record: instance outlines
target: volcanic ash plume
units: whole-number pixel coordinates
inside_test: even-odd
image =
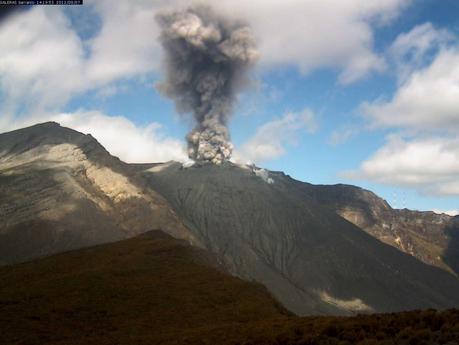
[[[177,110],[182,113],[192,113],[196,121],[196,126],[187,136],[189,158],[198,161],[208,161],[216,164],[220,164],[231,157],[232,146],[227,125],[233,106],[237,92],[247,84],[248,80],[247,74],[248,68],[254,64],[258,57],[253,36],[248,26],[242,22],[228,19],[216,14],[210,7],[198,6],[181,11],[163,12],[157,15],[157,20],[161,28],[160,40],[165,50],[166,80],[158,85],[161,92],[175,101]]]

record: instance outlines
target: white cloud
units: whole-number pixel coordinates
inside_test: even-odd
[[[413,28],[410,32],[401,34],[396,39],[389,50],[395,62],[397,68],[399,84],[391,99],[386,101],[379,100],[361,105],[361,109],[374,127],[402,129],[405,131],[405,138],[402,134],[389,136],[385,145],[362,163],[358,170],[346,173],[346,177],[364,179],[391,185],[408,186],[430,195],[445,196],[459,196],[459,137],[457,131],[459,127],[459,40],[448,31],[434,28],[429,22]]]
[[[158,6],[158,2],[144,1],[125,2],[91,1],[96,13],[101,16],[101,29],[96,35],[87,41],[81,39],[60,7],[36,7],[19,15],[11,17],[0,26],[0,90],[3,100],[1,105],[0,130],[9,130],[38,122],[53,120],[83,132],[92,134],[113,154],[128,162],[144,162],[186,159],[181,141],[162,137],[160,125],[153,123],[145,127],[139,127],[124,117],[111,117],[98,112],[79,112],[71,114],[49,115],[59,113],[59,109],[75,96],[83,92],[91,90],[100,97],[110,97],[125,87],[116,81],[124,80],[153,71],[159,60],[154,18],[154,9]]]
[[[138,0],[128,1],[88,0],[86,6],[92,6],[95,14],[100,17],[100,29],[89,38],[80,36],[63,10],[57,7],[35,7],[17,16],[8,18],[0,27],[0,91],[2,98],[0,128],[6,128],[13,123],[26,122],[38,118],[31,115],[56,113],[75,96],[90,90],[104,98],[118,93],[120,81],[144,76],[148,73],[158,71],[161,54],[157,40],[158,29],[153,16],[159,9],[179,4],[191,4],[185,0]],[[283,65],[293,66],[306,73],[318,68],[336,68],[340,73],[339,80],[343,83],[352,82],[375,70],[380,70],[385,66],[383,61],[373,50],[373,26],[380,25],[399,13],[408,0],[376,0],[366,3],[356,0],[328,0],[317,2],[296,0],[276,1],[223,0],[211,3],[223,10],[226,14],[247,18],[259,40],[259,46],[262,54],[261,65],[268,69]],[[274,120],[271,127],[267,124],[246,147],[251,157],[257,160],[271,159],[284,153],[284,147],[292,138],[276,139],[269,146],[263,138],[276,124]],[[288,116],[276,122],[281,130],[292,134],[297,131]],[[86,132],[96,131],[100,134],[97,121],[89,121],[95,128],[85,127]],[[120,154],[142,159],[133,151]],[[142,133],[141,138],[151,137],[155,130],[148,135]],[[134,126],[138,135],[140,129]],[[81,127],[81,123],[72,122]]]
[[[14,113],[19,105],[23,108],[31,106],[38,111],[49,104],[65,104],[71,94],[85,88],[81,75],[83,50],[82,43],[61,11],[54,8],[48,10],[38,7],[19,15],[11,17],[0,26],[0,75],[0,85],[4,100],[2,106],[3,113]]]
[[[397,136],[392,136],[386,144],[373,155],[362,163],[357,171],[348,172],[343,175],[349,178],[366,179],[385,184],[414,187],[425,193],[433,195],[446,195],[459,196],[459,151],[459,138],[434,138],[405,140]]]
[[[438,214],[446,214],[450,216],[455,216],[459,215],[459,211],[457,210],[447,210],[445,211],[441,210],[435,209],[432,211]]]
[[[222,7],[226,13],[244,16],[251,24],[258,38],[261,55],[261,64],[269,67],[283,65],[297,66],[302,72],[306,73],[317,68],[332,67],[341,70],[339,80],[343,83],[349,83],[361,78],[371,71],[378,71],[384,68],[384,61],[373,51],[373,39],[372,26],[378,23],[385,22],[399,13],[409,1],[397,0],[364,2],[356,0],[334,0],[312,1],[293,0],[279,1],[251,0],[223,0],[218,2],[218,6]]]
[[[76,95],[92,90],[96,93],[112,95],[118,89],[112,85],[120,80],[143,76],[147,73],[157,71],[160,64],[161,51],[157,42],[158,28],[153,17],[159,9],[192,3],[185,0],[136,0],[130,1],[88,0],[85,6],[91,6],[91,15],[100,16],[100,29],[89,38],[78,37],[77,30],[61,8],[55,7],[35,7],[19,15],[8,18],[0,27],[0,90],[3,100],[1,110],[3,118],[58,110]],[[224,0],[212,4],[225,10],[225,14],[243,17],[249,21],[259,39],[260,49],[262,53],[261,64],[269,68],[284,65],[296,66],[305,73],[317,68],[332,67],[341,70],[340,81],[350,82],[364,76],[368,71],[382,69],[383,62],[373,51],[372,25],[398,14],[407,0],[376,0],[364,5],[358,0],[343,1],[333,0],[310,2],[296,0],[280,1],[261,1]]]
[[[61,8],[51,7],[35,7],[3,22],[0,28],[0,47],[2,54],[0,61],[1,90],[4,95],[3,113],[12,113],[52,109],[56,110],[77,94],[90,90],[98,89],[118,80],[140,76],[159,69],[161,52],[157,41],[158,29],[153,16],[159,9],[179,4],[189,4],[191,1],[139,0],[127,1],[89,0],[86,5],[92,7],[101,20],[101,28],[94,36],[87,40],[80,38]],[[296,66],[305,73],[317,68],[332,67],[341,70],[340,81],[346,83],[356,80],[373,70],[381,70],[384,61],[373,52],[372,25],[398,13],[407,0],[376,0],[366,4],[356,0],[330,0],[314,2],[296,0],[280,1],[263,1],[223,0],[212,4],[224,10],[226,14],[244,17],[249,21],[258,37],[262,55],[261,64],[269,68],[281,65]]]
[[[411,67],[401,68],[399,77],[402,81],[398,89],[389,101],[378,100],[371,103],[366,103],[361,106],[361,110],[372,122],[375,127],[397,127],[425,131],[451,131],[456,132],[459,124],[459,41],[455,40],[455,45],[447,45],[441,42],[451,41],[453,36],[444,30],[434,30],[430,23],[415,28],[407,34],[400,35],[392,46],[392,50],[403,63],[398,64]],[[426,53],[435,47],[438,53],[433,55],[433,61],[425,67],[418,67],[425,59]],[[409,58],[402,58],[408,54]],[[417,70],[412,68],[418,66]]]
[[[429,22],[416,26],[408,32],[400,34],[393,43],[389,49],[389,54],[396,65],[399,81],[404,82],[409,77],[412,72],[423,67],[428,61],[431,54],[439,50],[437,49],[445,48],[454,41],[454,36],[448,30],[435,28],[431,23]]]
[[[159,132],[162,126],[158,123],[151,123],[146,126],[137,126],[125,117],[121,116],[111,116],[95,111],[81,111],[74,113],[67,113],[55,115],[50,118],[64,126],[72,128],[83,133],[89,133],[94,137],[112,154],[129,163],[141,163],[162,162],[171,160],[182,161],[188,161],[182,141],[176,139],[163,136]]]
[[[158,64],[159,52],[155,31],[154,12],[155,6],[136,1],[132,2],[115,2],[100,1],[94,4],[97,13],[102,17],[102,27],[96,36],[87,41],[81,39],[61,8],[36,6],[20,15],[11,17],[0,26],[0,73],[1,89],[5,101],[2,107],[3,113],[36,112],[59,108],[64,105],[73,97],[83,92],[106,87],[120,79],[129,79],[153,71]]]
[[[160,60],[160,48],[157,40],[158,30],[154,17],[158,7],[162,3],[158,1],[116,1],[98,0],[91,2],[95,7],[101,18],[103,24],[100,33],[89,42],[91,56],[87,63],[87,71],[89,78],[101,82],[108,82],[121,78],[127,78],[149,72],[158,68]]]
[[[285,154],[287,146],[296,144],[300,133],[305,132],[313,133],[317,128],[313,111],[306,109],[298,113],[287,113],[282,118],[276,119],[266,123],[257,129],[256,134],[244,144],[242,145],[241,150],[236,151],[235,156],[235,160],[240,161],[248,161],[258,163],[269,160],[275,159]]]
[[[124,116],[110,116],[98,111],[78,111],[73,113],[62,113],[33,116],[10,122],[0,127],[0,132],[9,131],[39,123],[49,121],[53,121],[57,122],[63,126],[71,128],[85,134],[90,134],[95,138],[113,155],[128,163],[143,163],[162,162],[173,160],[184,162],[189,161],[183,141],[175,138],[165,136],[160,133],[162,126],[160,123],[154,122],[144,126],[138,126]]]
[[[459,177],[457,174],[455,177],[456,180],[440,184],[437,186],[432,187],[427,190],[428,193],[433,195],[442,196],[459,196],[459,183],[457,180]]]

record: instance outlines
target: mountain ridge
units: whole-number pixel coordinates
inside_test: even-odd
[[[181,164],[171,162],[146,169],[143,173],[153,188],[167,199],[188,228],[206,248],[228,265],[230,272],[246,279],[253,279],[263,283],[288,308],[298,314],[344,313],[414,309],[422,305],[455,305],[457,297],[453,291],[459,288],[458,281],[455,277],[439,269],[423,264],[411,256],[383,243],[340,216],[327,206],[321,205],[289,182],[281,173],[270,174],[271,182],[261,177],[248,167],[244,168],[231,163],[225,163],[218,167],[207,164],[184,168]],[[440,290],[447,295],[441,296],[431,292]]]
[[[2,215],[0,226],[0,262],[9,264],[55,253],[135,236],[152,228],[157,228],[209,251],[218,262],[234,275],[261,283],[290,310],[298,314],[350,314],[364,312],[392,311],[432,307],[440,309],[459,305],[459,297],[453,292],[459,290],[459,280],[451,274],[421,263],[417,259],[379,241],[377,237],[343,218],[327,200],[318,200],[313,185],[293,180],[286,174],[227,162],[218,167],[201,163],[187,168],[179,163],[127,164],[112,156],[93,138],[51,122],[0,135],[0,211]]]
[[[295,182],[296,186],[301,189],[310,197],[316,201],[327,205],[341,216],[364,230],[371,235],[385,243],[395,247],[400,250],[411,255],[428,264],[439,267],[455,274],[459,273],[458,267],[459,257],[457,251],[459,247],[455,239],[459,232],[459,217],[455,217],[444,214],[438,214],[432,211],[417,211],[406,209],[394,209],[383,199],[372,192],[359,187],[345,184],[331,185],[314,185],[302,182]]]
[[[51,122],[18,130],[0,135],[0,262],[7,263],[17,262],[52,253],[120,239],[133,236],[154,227],[159,227],[179,238],[188,238],[188,231],[181,223],[162,196],[147,187],[142,179],[137,177],[127,164],[112,156],[92,136],[83,134]]]

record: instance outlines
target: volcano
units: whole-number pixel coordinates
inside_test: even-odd
[[[298,314],[339,314],[343,313],[381,311],[385,312],[430,307],[438,308],[459,303],[455,293],[458,282],[456,277],[434,267],[423,264],[411,256],[383,243],[337,214],[326,204],[319,203],[296,185],[291,178],[280,172],[270,172],[268,178],[256,170],[228,163],[219,167],[211,164],[199,165],[184,169],[179,163],[166,163],[141,171],[151,186],[168,200],[186,226],[198,240],[198,244],[216,255],[228,268],[230,272],[245,279],[261,282],[289,309]]]
[[[52,123],[47,123],[0,135],[0,261],[9,264],[55,253],[136,236],[152,229],[158,229],[207,251],[218,265],[234,276],[263,284],[284,307],[298,315],[325,314],[347,315],[355,313],[388,312],[426,308],[442,309],[459,306],[459,279],[452,273],[421,261],[414,256],[382,241],[371,231],[340,212],[344,203],[340,186],[329,186],[327,194],[318,192],[320,187],[296,181],[283,173],[227,162],[217,165],[202,163],[187,168],[176,162],[156,164],[127,164],[112,156],[92,137]]]

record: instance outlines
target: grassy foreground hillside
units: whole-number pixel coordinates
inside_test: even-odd
[[[382,315],[355,316],[350,318],[328,317],[296,317],[288,313],[269,295],[264,287],[228,275],[212,265],[213,260],[203,252],[156,230],[132,239],[66,253],[27,263],[0,268],[0,344],[99,344],[352,344],[409,344],[454,343],[459,337],[459,311],[451,310],[440,313],[433,310]]]

